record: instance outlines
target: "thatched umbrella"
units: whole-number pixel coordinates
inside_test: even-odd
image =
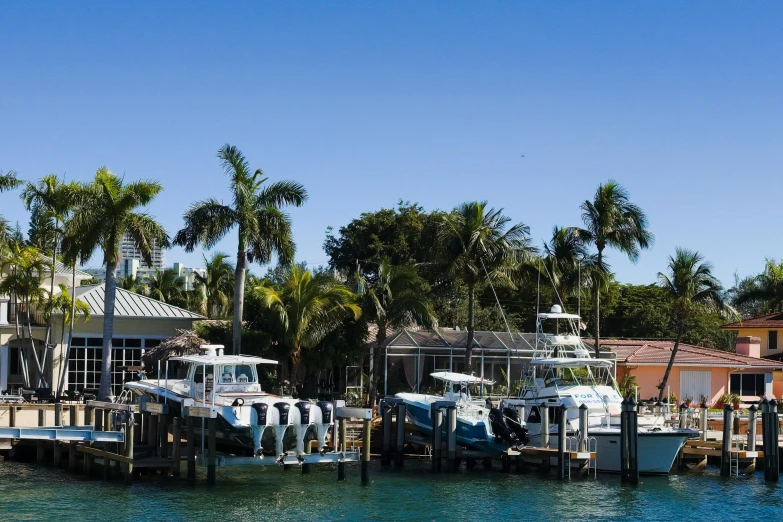
[[[143,358],[144,367],[148,373],[155,373],[159,361],[162,362],[172,357],[187,355],[196,355],[201,353],[200,345],[209,343],[202,339],[190,330],[177,329],[178,335],[170,338],[162,342],[157,346],[145,351]]]

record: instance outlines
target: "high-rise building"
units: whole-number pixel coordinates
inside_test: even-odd
[[[140,251],[136,246],[132,238],[127,234],[121,239],[120,250],[122,262],[118,268],[118,277],[123,277],[127,273],[125,269],[126,261],[133,260],[138,260],[138,268],[150,270],[157,268],[163,271],[165,263],[165,250],[159,246],[154,245],[152,249],[152,265],[148,266],[144,261]]]

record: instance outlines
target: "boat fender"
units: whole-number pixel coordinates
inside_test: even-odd
[[[264,426],[267,424],[267,420],[268,404],[262,403],[256,403],[252,404],[252,408],[256,411],[257,417],[257,425]]]
[[[275,408],[277,408],[279,412],[280,416],[280,425],[283,426],[288,425],[289,422],[290,404],[285,402],[279,402],[274,404]]]
[[[301,401],[294,404],[300,412],[301,418],[301,424],[305,425],[310,423],[310,413],[311,403],[305,401]]]
[[[320,401],[316,404],[320,409],[322,413],[322,423],[327,424],[331,424],[332,420],[333,407],[333,403],[329,401]]]
[[[503,407],[503,413],[506,419],[506,424],[515,435],[518,440],[524,445],[528,444],[530,440],[528,434],[527,428],[523,424],[519,416],[518,410],[513,407]]]

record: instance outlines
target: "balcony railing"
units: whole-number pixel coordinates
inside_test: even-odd
[[[23,325],[27,325],[28,313],[28,304],[16,302],[12,299],[8,304],[8,317],[7,319],[9,324],[15,324],[18,316],[19,323]],[[31,326],[45,326],[46,322],[43,311],[34,306],[29,306],[29,318]]]

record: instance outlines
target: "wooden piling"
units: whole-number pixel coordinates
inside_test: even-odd
[[[216,481],[216,424],[216,418],[213,417],[208,419],[208,452],[207,475],[207,484],[211,486],[215,485]]]
[[[63,417],[63,404],[60,402],[56,402],[54,408],[55,415],[54,424],[56,426],[64,426]]]
[[[380,407],[381,408],[382,436],[381,466],[387,466],[391,464],[391,446],[392,424],[392,406],[382,400]]]
[[[708,412],[708,407],[706,403],[702,402],[700,405],[700,425],[701,431],[700,440],[703,442],[707,441],[707,434]]]
[[[396,437],[395,460],[395,467],[399,468],[403,467],[404,457],[404,444],[405,434],[406,412],[406,405],[402,402],[397,405],[396,424]]]
[[[83,455],[84,460],[83,462],[84,472],[87,477],[91,476],[94,462],[94,456],[90,453],[85,452]]]
[[[562,403],[558,408],[559,417],[558,418],[558,478],[563,479],[566,477],[565,466],[567,465],[565,457],[565,452],[567,429],[567,407]]]
[[[455,472],[457,467],[456,448],[457,416],[456,407],[448,407],[447,412],[447,471],[451,473]]]
[[[132,459],[134,455],[134,445],[135,441],[134,434],[135,429],[133,416],[131,414],[129,421],[126,423],[125,428],[124,456]],[[132,463],[126,463],[124,467],[124,479],[126,484],[133,482],[133,475],[134,471]]]
[[[338,421],[339,441],[338,442],[337,451],[341,453],[342,457],[338,461],[337,470],[338,468],[338,481],[342,481],[345,480],[346,470],[346,464],[344,459],[344,455],[346,448],[346,435],[347,433],[346,418],[339,418]]]
[[[431,407],[432,431],[432,470],[435,472],[441,472],[442,442],[442,410],[433,404]]]
[[[78,404],[69,404],[69,426],[78,426]]]
[[[369,483],[370,446],[371,442],[371,419],[363,419],[363,437],[362,448],[361,471],[361,483],[365,485]]]
[[[159,455],[163,458],[168,458],[168,425],[167,421],[168,417],[166,414],[159,414],[158,419]]]
[[[180,454],[181,440],[180,419],[176,416],[172,418],[172,457],[173,461],[172,476],[178,478],[180,475]]]
[[[627,439],[628,443],[628,454],[629,458],[628,473],[628,482],[633,485],[638,485],[639,481],[638,448],[638,414],[637,405],[634,398],[630,397],[628,404],[628,419],[627,421],[628,435]]]
[[[756,451],[757,419],[757,408],[754,404],[749,409],[749,416],[747,438],[748,436],[746,447],[748,451]],[[756,458],[751,458],[750,462],[744,471],[747,476],[755,472],[756,466]]]
[[[720,476],[730,476],[731,472],[731,450],[732,432],[733,424],[732,420],[733,414],[733,406],[730,404],[725,404],[723,411],[723,433],[721,451],[721,461]]]
[[[111,414],[111,410],[109,409],[104,409],[103,412],[103,430],[106,431],[112,431]]]
[[[71,474],[76,472],[76,448],[77,444],[71,440],[68,444],[68,470]]]
[[[53,442],[53,464],[55,468],[61,467],[62,457],[62,448],[59,441],[55,440]]]
[[[679,429],[686,429],[687,415],[687,411],[688,407],[685,403],[681,403],[679,410]]]
[[[769,457],[769,476],[766,480],[777,482],[779,479],[779,438],[778,434],[779,430],[777,403],[775,399],[769,401],[768,425],[769,441],[768,445],[770,454]]]
[[[196,476],[196,461],[195,438],[194,419],[190,416],[186,416],[186,434],[187,440],[186,444],[187,456],[187,479],[194,480]]]
[[[147,422],[147,444],[152,446],[153,451],[153,455],[157,456],[159,455],[158,448],[158,437],[157,433],[158,423],[156,418],[149,413],[146,418]]]
[[[42,464],[45,460],[45,449],[44,440],[36,440],[36,451],[37,454],[36,459],[38,464]],[[45,411],[42,405],[38,410],[38,426],[40,427],[45,426]]]
[[[95,431],[101,431],[103,428],[103,417],[102,410],[96,408],[93,412],[93,427]]]

